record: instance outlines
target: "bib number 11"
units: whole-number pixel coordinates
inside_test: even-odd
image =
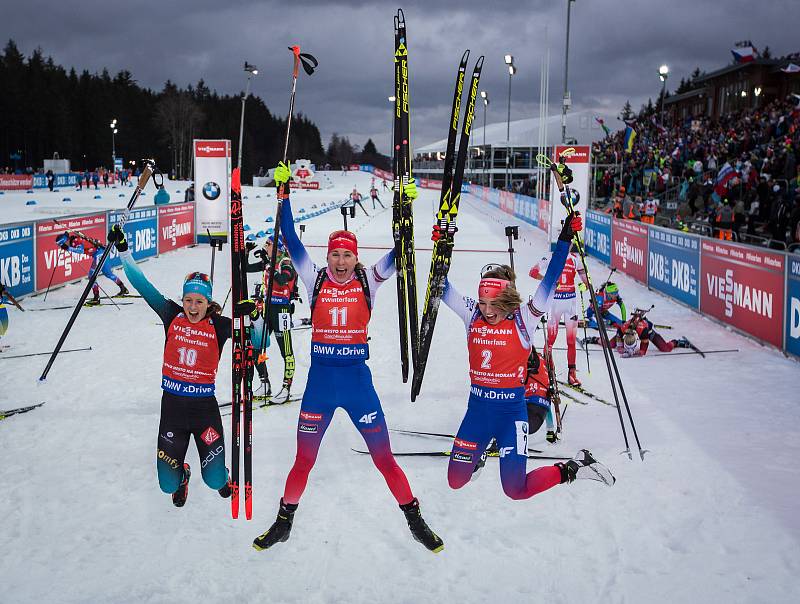
[[[347,307],[333,307],[328,311],[331,316],[332,326],[345,326],[347,322]]]

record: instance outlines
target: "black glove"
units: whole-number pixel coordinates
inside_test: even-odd
[[[561,241],[570,242],[575,234],[581,231],[583,227],[582,220],[579,212],[573,212],[575,213],[570,213],[564,221],[561,231],[558,238]]]
[[[253,253],[256,258],[258,258],[265,263],[268,263],[269,259],[265,251],[262,247],[254,252]]]
[[[113,243],[119,252],[124,252],[128,250],[128,244],[126,240],[125,234],[121,227],[117,224],[112,227],[108,234],[108,240]]]
[[[246,299],[236,303],[235,306],[237,314],[241,316],[249,315],[254,319],[258,317],[258,313],[256,304],[254,300],[250,299]]]
[[[257,244],[253,241],[249,241],[245,243],[245,245],[246,251],[249,252],[256,248]]]

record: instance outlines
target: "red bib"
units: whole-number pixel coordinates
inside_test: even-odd
[[[468,346],[471,384],[492,388],[518,388],[522,386],[527,372],[527,361],[531,348],[522,344],[518,327],[514,318],[502,320],[498,325],[490,326],[479,313],[470,325],[468,335]]]
[[[525,398],[538,397],[544,399],[548,399],[549,378],[543,358],[539,354],[539,369],[537,373],[529,372],[525,383]]]
[[[312,318],[312,356],[331,358],[341,358],[364,359],[368,358],[368,346],[367,342],[370,313],[361,284],[358,279],[354,278],[344,284],[339,284],[326,277],[316,298]]]
[[[211,319],[205,319],[195,324],[191,324],[183,312],[175,317],[168,329],[164,352],[162,371],[162,389],[183,396],[213,396],[217,369],[219,361],[219,350],[216,333]]]
[[[569,254],[567,258],[561,274],[556,284],[554,298],[573,297],[575,293],[575,279],[577,272],[577,262],[574,254]]]

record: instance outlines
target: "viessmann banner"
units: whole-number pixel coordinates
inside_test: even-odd
[[[53,220],[40,221],[36,223],[36,290],[45,290],[49,284],[56,285],[73,281],[87,276],[93,260],[91,256],[65,251],[56,245],[56,238],[66,231],[78,231],[89,237],[105,242],[107,234],[106,221],[106,212],[102,213],[75,217],[60,218],[57,222]]]
[[[700,310],[778,347],[782,347],[783,325],[785,256],[751,247],[724,243],[704,239],[701,243],[701,287]]]
[[[231,145],[229,140],[194,140],[194,164],[196,217],[196,231],[202,236],[209,232],[213,238],[227,239],[230,210]]]
[[[557,162],[561,154],[568,149],[574,149],[574,153],[567,158],[567,163],[573,174],[573,182],[569,185],[572,190],[580,195],[575,207],[584,214],[589,200],[589,194],[591,147],[587,145],[556,145],[552,161]],[[550,241],[554,246],[560,233],[562,221],[567,217],[567,210],[560,201],[560,193],[556,184],[555,177],[551,175],[550,203],[551,211],[549,222]]]
[[[612,247],[611,266],[631,276],[642,283],[647,284],[648,229],[646,224],[628,220],[612,219]]]

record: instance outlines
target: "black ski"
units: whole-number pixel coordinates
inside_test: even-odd
[[[21,414],[29,412],[42,406],[46,403],[42,402],[37,404],[36,404],[9,410],[0,410],[0,420],[2,420],[12,416]]]
[[[88,302],[83,304],[84,307],[109,306],[115,306],[130,305],[135,304],[132,302],[117,302],[116,304],[112,303],[105,303],[93,304]],[[45,311],[54,310],[69,309],[74,307],[70,305],[68,306],[63,306],[40,308],[29,308],[26,310],[35,312],[38,311]]]
[[[452,453],[451,451],[414,451],[412,452],[392,452],[392,455],[396,457],[410,456],[429,457],[450,457]],[[565,461],[570,458],[564,457],[545,456],[532,453],[530,453],[526,456],[530,459],[537,459],[548,460]],[[499,452],[488,452],[487,457],[499,458],[500,456]],[[354,449],[351,448],[352,451],[361,454],[370,455],[369,451]]]
[[[418,332],[417,318],[415,268],[413,240],[412,202],[405,197],[403,190],[411,178],[409,101],[408,92],[408,53],[406,37],[406,28],[403,11],[399,8],[394,20],[395,46],[394,64],[395,94],[393,157],[394,187],[392,225],[392,233],[394,242],[397,285],[398,315],[402,380],[407,383],[409,372],[409,330],[411,334],[412,362],[416,356]]]
[[[37,353],[31,353],[14,355],[10,355],[0,354],[0,360],[7,359],[25,358],[28,357],[49,355],[53,353],[50,352],[41,352]],[[63,350],[60,351],[61,354],[73,352],[84,351],[91,351],[93,347],[89,346],[89,347],[80,348]]]
[[[429,432],[408,430],[398,429],[390,429],[390,432],[414,436],[431,437],[443,438],[451,440],[455,439],[456,435],[452,434],[442,433],[435,433]],[[528,452],[542,453],[542,451],[537,449],[529,448]]]
[[[420,391],[432,340],[438,310],[451,262],[462,183],[482,66],[484,57],[479,58],[474,68],[468,92],[468,98],[459,143],[457,157],[454,152],[460,114],[466,68],[470,52],[465,50],[460,63],[457,75],[449,126],[440,204],[434,227],[434,244],[420,329],[420,346],[414,370],[411,392],[411,400],[415,401]]]
[[[583,388],[582,386],[576,386],[560,380],[558,380],[558,384],[571,389],[591,399],[604,404],[611,406],[615,406],[615,405]]]

